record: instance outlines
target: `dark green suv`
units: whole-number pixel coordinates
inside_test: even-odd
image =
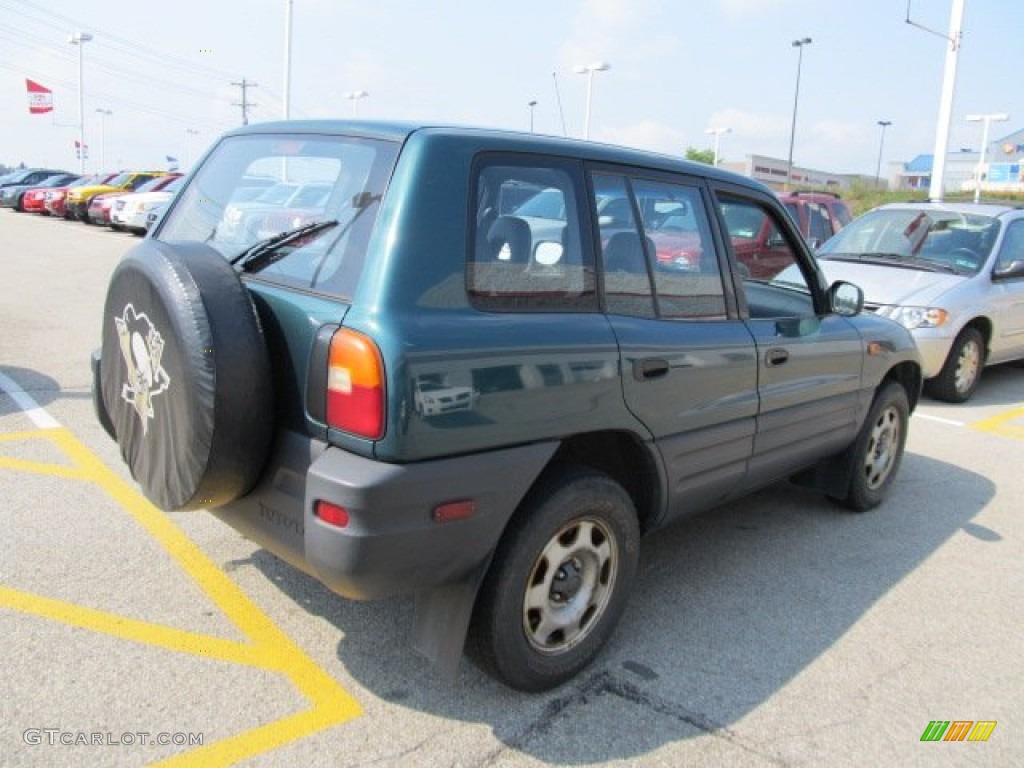
[[[635,578],[640,535],[787,477],[816,488],[855,511],[877,506],[894,481],[922,380],[917,352],[905,328],[861,311],[862,292],[848,282],[828,286],[785,210],[767,187],[714,168],[613,146],[497,131],[355,122],[289,122],[250,126],[225,135],[206,155],[150,236],[127,254],[112,275],[102,321],[102,348],[93,357],[96,411],[149,500],[165,510],[206,508],[248,537],[347,598],[362,599],[416,593],[415,646],[446,670],[455,669],[468,633],[479,663],[513,687],[538,691],[564,682],[590,662],[613,633]],[[791,266],[785,280],[754,278],[737,263],[730,222],[767,216],[783,236]],[[331,192],[313,208],[252,209],[249,231],[280,234],[241,243],[230,219],[256,183],[328,184]],[[687,257],[660,259],[664,249]]]

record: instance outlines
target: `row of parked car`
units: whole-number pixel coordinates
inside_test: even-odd
[[[84,176],[51,169],[27,169],[0,177],[0,207],[7,207],[17,212],[27,212],[78,220],[90,224],[102,225],[140,235],[144,234],[181,185],[181,174],[163,171],[125,171],[117,173],[98,173]]]

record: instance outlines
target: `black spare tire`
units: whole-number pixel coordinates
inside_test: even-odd
[[[273,395],[269,355],[254,303],[232,266],[215,250],[200,243],[167,244],[147,239],[129,252],[113,271],[104,307],[100,369],[100,393],[124,459],[148,499],[164,511],[220,507],[246,494],[254,485],[267,457],[273,432]]]

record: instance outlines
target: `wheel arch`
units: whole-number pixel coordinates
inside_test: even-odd
[[[989,356],[991,339],[993,334],[993,324],[992,319],[984,315],[979,315],[974,317],[962,326],[958,332],[957,337],[961,334],[968,328],[973,328],[981,334],[983,342],[983,350],[984,358],[981,365],[984,366]]]
[[[610,430],[576,435],[564,439],[537,482],[538,485],[549,473],[559,471],[567,465],[583,466],[606,474],[622,486],[633,501],[641,534],[653,528],[662,517],[665,504],[665,479],[663,470],[650,443],[627,431]]]
[[[915,410],[921,395],[923,380],[920,366],[910,361],[905,361],[890,369],[879,383],[874,392],[873,397],[889,382],[895,382],[901,385],[907,393],[907,397],[911,413]]]

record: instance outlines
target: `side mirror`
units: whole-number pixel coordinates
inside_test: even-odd
[[[828,293],[832,311],[838,315],[850,317],[858,314],[863,310],[864,302],[864,295],[862,289],[854,284],[843,281],[837,281],[830,286]]]

